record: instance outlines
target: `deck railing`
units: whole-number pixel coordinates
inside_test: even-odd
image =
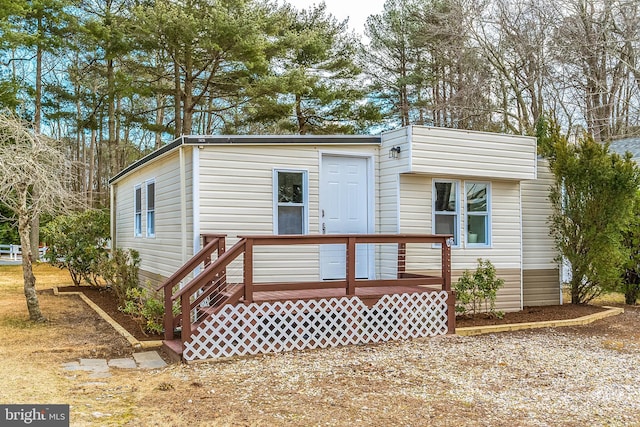
[[[373,288],[377,287],[438,285],[451,296],[449,300],[448,321],[451,328],[455,327],[455,311],[453,306],[455,299],[451,290],[451,252],[450,247],[451,235],[424,235],[392,234],[350,235],[301,235],[261,236],[244,236],[229,250],[219,254],[218,258],[207,266],[188,283],[171,296],[167,292],[178,279],[173,277],[183,272],[190,267],[184,267],[165,283],[165,339],[172,339],[173,329],[178,323],[182,325],[181,337],[183,342],[188,340],[191,333],[192,313],[211,299],[212,295],[220,296],[227,285],[227,268],[242,257],[242,282],[224,295],[224,300],[217,298],[216,305],[233,304],[241,300],[246,304],[253,303],[256,292],[281,291],[295,291],[317,289],[344,289],[344,296],[355,296],[358,288]],[[282,246],[305,245],[345,245],[345,270],[344,279],[325,281],[295,281],[259,283],[254,283],[254,249],[259,246]],[[397,254],[394,277],[379,279],[361,279],[356,277],[356,245],[387,244],[397,245]],[[441,262],[440,275],[411,273],[406,271],[407,259],[407,244],[427,244],[431,248],[439,246]],[[212,247],[200,251],[188,265],[195,265]],[[170,309],[177,300],[180,308],[178,316],[173,316]]]
[[[164,321],[165,339],[171,339],[175,328],[179,325],[181,318],[178,314],[176,317],[173,313],[173,297],[175,289],[186,277],[194,273],[197,269],[202,268],[206,270],[211,264],[214,253],[219,257],[225,252],[225,235],[209,234],[201,234],[203,248],[194,256],[162,284],[155,291],[164,291],[164,302],[165,312]],[[224,274],[223,270],[220,274]]]

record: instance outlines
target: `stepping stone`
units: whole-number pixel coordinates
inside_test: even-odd
[[[124,369],[134,369],[137,367],[136,363],[133,358],[119,358],[117,359],[113,359],[109,360],[108,365],[110,367]]]
[[[147,369],[161,368],[167,366],[166,362],[160,357],[156,351],[148,351],[146,352],[134,353],[133,357],[137,363],[140,368]]]
[[[80,359],[80,369],[93,371],[94,372],[108,372],[109,368],[106,359]]]
[[[87,370],[83,368],[85,367],[80,367],[80,366],[79,362],[68,362],[62,364],[64,370],[68,371]]]

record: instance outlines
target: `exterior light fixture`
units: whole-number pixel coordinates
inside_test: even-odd
[[[401,147],[399,146],[395,146],[389,149],[389,158],[398,159],[400,155],[401,149]]]

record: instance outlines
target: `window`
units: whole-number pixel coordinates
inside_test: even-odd
[[[139,238],[142,234],[142,189],[140,185],[134,186],[134,236]]]
[[[434,203],[433,229],[435,234],[450,234],[454,236],[454,245],[459,245],[459,223],[458,182],[454,181],[434,181],[433,195]]]
[[[292,171],[276,170],[274,173],[274,228],[275,234],[285,235],[286,234],[305,234],[307,230],[307,175],[305,171]]]
[[[465,182],[466,208],[467,238],[467,245],[481,245],[485,246],[490,244],[489,221],[489,184],[485,183]]]
[[[148,237],[155,237],[155,182],[151,181],[146,183],[146,221],[147,219],[146,228]]]

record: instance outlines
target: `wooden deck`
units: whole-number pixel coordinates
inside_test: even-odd
[[[455,297],[451,289],[450,236],[416,235],[343,235],[289,236],[246,236],[227,251],[224,236],[204,235],[203,249],[160,287],[165,292],[165,347],[178,355],[187,350],[188,360],[233,355],[317,347],[450,333],[455,331]],[[274,245],[324,245],[344,244],[346,248],[345,275],[342,280],[268,283],[254,283],[254,247]],[[356,244],[397,244],[395,277],[371,280],[355,278]],[[407,245],[416,244],[440,244],[441,268],[424,267],[431,275],[406,272]],[[240,283],[227,283],[227,268],[237,259],[242,260],[244,280]],[[182,288],[177,289],[179,282],[198,266],[204,269]],[[372,320],[372,313],[387,313],[380,322]],[[292,335],[284,340],[281,329]],[[172,334],[177,329],[181,330],[179,339]],[[174,315],[176,302],[181,309]],[[281,313],[275,312],[273,306],[285,311]],[[363,318],[374,324],[361,324]],[[254,319],[245,324],[239,319]],[[377,332],[363,333],[373,327]],[[400,298],[388,298],[394,295],[405,295]],[[440,275],[434,276],[433,271],[440,271]],[[226,324],[231,329],[225,333]],[[395,316],[392,322],[387,316]],[[246,310],[257,310],[251,314]]]

